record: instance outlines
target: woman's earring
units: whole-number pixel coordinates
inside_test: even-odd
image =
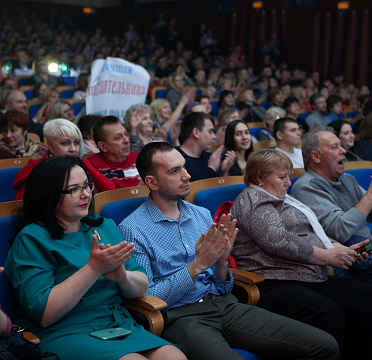
[[[262,187],[263,185],[264,184],[260,183],[259,186]]]

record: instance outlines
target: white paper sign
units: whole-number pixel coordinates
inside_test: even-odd
[[[99,114],[103,116],[113,115],[117,117],[122,121],[126,110],[132,105],[140,103],[145,103],[150,79],[148,72],[141,65],[136,65],[120,58],[115,58],[109,57],[104,60],[102,59],[95,60],[92,65],[90,82],[87,90],[86,105],[87,114]]]

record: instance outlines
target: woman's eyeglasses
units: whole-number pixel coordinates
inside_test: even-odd
[[[68,189],[60,192],[63,194],[69,194],[71,197],[76,198],[80,198],[82,194],[84,189],[90,193],[94,191],[95,186],[94,182],[89,182],[82,186],[76,186],[70,189]]]

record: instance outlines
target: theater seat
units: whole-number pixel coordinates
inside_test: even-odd
[[[239,194],[243,191],[246,186],[245,184],[238,184],[234,185],[223,186],[216,188],[208,189],[197,192],[194,199],[194,204],[197,205],[202,206],[210,210],[211,214],[214,215],[216,211],[220,204],[226,201],[234,201]]]
[[[141,205],[148,197],[138,197],[140,198],[135,198],[123,200],[118,201],[109,203],[103,206],[101,212],[101,216],[112,219],[118,226],[122,221],[123,219],[129,215]]]
[[[15,178],[19,171],[20,171],[21,167],[17,167],[15,168],[1,169],[0,172],[0,202],[5,202],[14,200],[17,191],[13,189],[12,185]]]

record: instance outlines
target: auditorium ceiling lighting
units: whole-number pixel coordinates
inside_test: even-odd
[[[338,11],[339,10],[348,10],[350,6],[350,5],[349,1],[339,1],[337,4]]]
[[[261,9],[263,6],[263,2],[261,1],[253,1],[252,3],[252,7],[255,9]]]

